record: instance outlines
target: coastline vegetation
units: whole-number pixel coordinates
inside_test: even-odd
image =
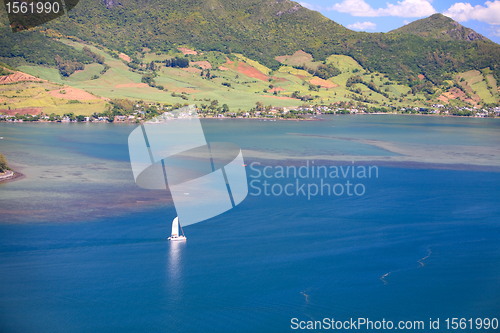
[[[7,161],[4,155],[5,154],[0,153],[0,173],[4,173],[7,170],[12,170],[8,165]]]
[[[453,107],[441,105],[435,105],[431,107],[397,107],[386,105],[378,107],[352,101],[333,103],[329,105],[314,105],[305,103],[296,107],[276,107],[257,102],[255,106],[248,110],[231,110],[227,104],[219,105],[219,101],[215,100],[208,103],[198,103],[196,107],[199,117],[206,118],[235,118],[280,120],[319,120],[318,116],[324,115],[367,114],[402,114],[441,116],[485,117],[492,118],[500,117],[500,107],[489,107],[478,109],[463,107]],[[159,103],[150,103],[142,101],[132,101],[125,99],[111,100],[107,110],[103,112],[94,112],[91,116],[79,115],[71,112],[60,115],[54,113],[33,115],[28,114],[0,115],[0,121],[15,122],[107,122],[129,122],[138,123],[146,121],[164,113],[189,105],[188,103],[163,104]]]

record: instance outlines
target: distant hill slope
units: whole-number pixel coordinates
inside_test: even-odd
[[[171,67],[172,62],[179,54],[161,54],[149,52],[139,55],[139,63],[129,62],[127,56],[118,57],[117,53],[98,45],[92,45],[67,39],[60,39],[59,43],[76,51],[83,50],[103,61],[86,64],[83,69],[70,73],[40,65],[19,65],[18,70],[29,75],[7,69],[9,75],[0,76],[0,113],[19,114],[29,113],[89,115],[93,113],[111,112],[115,115],[123,115],[113,108],[127,98],[127,105],[135,105],[141,100],[149,103],[170,105],[195,104],[204,109],[210,106],[212,111],[218,108],[233,112],[248,111],[255,105],[260,105],[291,108],[302,104],[341,105],[349,104],[379,108],[389,106],[411,109],[415,107],[427,108],[435,104],[463,107],[498,105],[500,88],[489,69],[467,71],[453,75],[451,79],[440,85],[434,85],[421,74],[418,79],[403,85],[392,80],[386,75],[367,71],[353,58],[343,55],[331,55],[323,62],[316,61],[310,54],[300,51],[277,58],[284,63],[277,71],[273,71],[259,63],[240,54],[226,54],[212,51],[208,52],[179,47],[180,51],[186,55],[180,59],[190,61],[178,67]]]
[[[187,44],[197,49],[239,53],[272,67],[279,68],[279,63],[273,58],[277,55],[290,54],[300,49],[310,52],[324,45],[333,45],[338,41],[332,37],[339,34],[348,35],[351,31],[325,17],[317,12],[308,10],[297,3],[287,0],[215,0],[199,1],[195,0],[173,1],[149,0],[145,1],[127,0],[87,0],[81,2],[74,10],[69,13],[69,17],[47,25],[66,35],[75,36],[117,49],[128,54],[142,50],[143,46],[155,50],[170,50],[173,43],[180,45]]]
[[[437,13],[429,17],[415,21],[397,29],[390,31],[390,33],[400,33],[416,35],[423,37],[427,37],[448,40],[471,41],[487,41],[487,38],[471,29],[463,26],[454,20],[439,13]]]

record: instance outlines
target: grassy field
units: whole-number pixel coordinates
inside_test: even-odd
[[[124,60],[115,58],[102,49],[65,39],[59,41],[80,50],[86,45],[93,52],[103,56],[109,69],[103,74],[104,65],[95,63],[86,65],[84,70],[75,72],[69,77],[62,78],[57,69],[38,66],[22,66],[18,68],[24,72],[66,87],[79,89],[72,92],[76,97],[81,89],[94,95],[78,103],[68,103],[69,97],[49,92],[61,88],[42,88],[22,86],[3,91],[2,101],[13,108],[30,107],[43,107],[45,113],[63,113],[72,112],[84,114],[106,110],[108,104],[104,99],[124,98],[132,100],[142,100],[147,102],[205,104],[217,99],[219,105],[226,104],[233,110],[248,110],[260,102],[266,105],[281,106],[298,106],[305,102],[290,97],[295,91],[301,96],[312,96],[311,104],[326,104],[342,101],[348,101],[353,92],[346,87],[347,80],[353,76],[361,76],[366,83],[373,81],[387,97],[371,90],[364,84],[355,84],[352,88],[361,90],[361,94],[356,96],[378,102],[374,106],[389,104],[399,106],[417,105],[424,106],[419,100],[426,100],[423,94],[410,95],[410,88],[391,81],[379,73],[368,73],[351,57],[340,55],[332,55],[326,59],[326,63],[330,63],[339,68],[342,73],[325,81],[315,77],[306,71],[294,68],[293,65],[305,65],[313,69],[319,64],[307,53],[298,50],[294,55],[279,57],[284,66],[275,71],[239,54],[227,55],[215,52],[208,52],[186,56],[192,61],[202,61],[211,65],[210,73],[213,78],[209,79],[201,75],[202,70],[196,67],[184,68],[162,67],[162,63],[156,63],[160,68],[154,78],[156,85],[164,86],[162,91],[141,81],[143,73],[132,71]],[[457,75],[456,79],[469,93],[476,92],[478,98],[493,104],[498,97],[497,84],[492,75],[483,70],[483,74],[479,71],[470,71]],[[173,51],[168,54],[144,53],[134,55],[141,57],[142,62],[161,61],[179,54]],[[434,99],[441,95],[441,90],[437,90]],[[12,92],[20,89],[22,94]],[[409,94],[405,98],[400,95]],[[322,87],[316,88],[317,83]]]
[[[271,71],[269,68],[263,65],[262,65],[256,61],[247,58],[240,54],[235,54],[236,56],[239,60],[244,62],[255,68],[261,72],[266,75],[269,75]]]
[[[290,66],[285,65],[285,66],[280,67],[278,71],[280,73],[285,73],[293,75],[298,75],[312,78],[312,75],[308,72],[304,70],[294,68]]]
[[[315,63],[313,58],[312,55],[307,53],[300,50],[291,55],[284,56],[278,57],[276,57],[276,60],[280,61],[282,64],[290,66],[306,66],[310,68],[316,68],[318,63]]]
[[[463,89],[467,92],[471,93],[473,98],[480,99],[487,103],[496,103],[498,99],[498,93],[496,85],[496,81],[491,74],[485,75],[477,70],[471,70],[466,72],[456,75],[457,80]],[[488,87],[489,84],[491,88]]]
[[[487,82],[483,80],[473,83],[471,86],[478,96],[487,103],[495,103],[495,99],[488,88],[487,83]]]
[[[143,63],[149,63],[152,61],[163,61],[167,59],[171,58],[173,57],[167,54],[162,54],[158,55],[155,53],[146,53],[142,59],[141,59]]]
[[[94,63],[92,64],[86,65],[84,70],[75,72],[75,73],[70,76],[67,80],[71,82],[77,82],[90,80],[94,76],[101,76],[100,72],[104,69],[104,66],[100,64]]]
[[[487,76],[486,74],[486,79],[489,85],[491,85],[492,88],[494,92],[498,91],[497,83],[493,75],[492,74],[488,74]]]
[[[72,112],[78,115],[90,115],[94,112],[103,112],[107,107],[108,103],[104,100],[100,98],[86,95],[85,97],[90,99],[81,100],[76,103],[77,97],[73,98],[72,94],[65,95],[60,93],[66,91],[65,86],[47,82],[17,82],[19,83],[0,86],[0,104],[0,108],[10,108],[11,110],[27,108],[42,108],[44,113],[49,115],[53,113],[61,115]]]
[[[58,70],[54,68],[50,68],[39,66],[19,66],[18,69],[23,72],[55,83],[64,84],[65,82],[60,75]]]
[[[358,69],[360,71],[364,72],[364,70],[360,64],[355,60],[352,58],[348,56],[342,55],[332,55],[326,59],[326,63],[330,63],[334,65],[338,68],[343,72],[351,72],[351,74],[354,69]]]

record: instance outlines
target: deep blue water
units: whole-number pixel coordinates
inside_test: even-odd
[[[309,320],[367,318],[374,320],[424,320],[428,332],[429,318],[440,319],[442,329],[446,318],[500,318],[500,200],[499,195],[500,173],[480,171],[380,166],[378,178],[349,180],[366,185],[363,196],[302,196],[250,195],[237,207],[217,217],[184,228],[188,241],[184,244],[172,244],[167,241],[175,208],[169,203],[129,210],[113,208],[104,216],[94,216],[91,202],[84,207],[75,203],[80,197],[61,198],[58,205],[50,205],[50,195],[87,191],[90,196],[111,195],[117,200],[120,192],[134,187],[127,166],[126,136],[135,126],[35,124],[22,127],[10,124],[0,130],[5,139],[0,146],[10,161],[22,164],[28,172],[27,179],[0,185],[0,208],[21,210],[23,199],[28,209],[15,219],[7,214],[0,225],[0,332],[292,332],[290,319]],[[207,122],[204,127],[209,141],[230,140],[245,148],[257,147],[275,151],[296,151],[298,156],[312,150],[326,150],[365,154],[388,153],[362,145],[337,146],[320,138],[308,138],[305,142],[283,133],[328,134],[329,122],[285,123]],[[406,129],[407,139],[429,141],[417,134],[428,130],[445,142],[460,137],[461,144],[479,145],[487,135],[495,143],[499,138],[493,129],[483,123],[434,118],[429,125],[422,125],[423,117],[365,118],[339,117],[335,124],[345,136],[383,139]],[[56,160],[69,165],[102,164],[102,168],[123,167],[121,172],[105,174],[106,182],[78,183],[66,176],[36,203],[46,207],[44,218],[30,214],[32,193],[42,193],[51,183],[30,175],[28,165],[52,165]],[[72,222],[62,222],[60,209],[77,216]],[[284,187],[291,180],[272,178],[270,182]],[[345,179],[329,179],[330,184],[345,183]],[[318,185],[318,179],[299,180]],[[247,166],[248,176],[257,174]],[[449,130],[454,125],[461,134]]]

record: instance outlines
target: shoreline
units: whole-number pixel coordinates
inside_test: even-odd
[[[19,172],[12,170],[13,174],[12,176],[5,178],[0,179],[0,184],[11,182],[16,180],[20,180],[26,177],[25,175]]]
[[[492,117],[463,116],[447,114],[427,114],[417,113],[413,114],[407,113],[396,113],[390,112],[384,113],[380,112],[374,113],[368,113],[365,112],[361,113],[339,114],[327,114],[321,113],[313,115],[311,114],[304,115],[304,118],[284,118],[262,117],[199,117],[200,120],[204,119],[225,120],[237,120],[241,119],[248,120],[271,121],[324,121],[324,116],[352,116],[375,115],[384,115],[407,116],[420,116],[444,118],[452,117],[450,118],[483,119],[500,119],[500,116]],[[8,121],[2,120],[0,123],[64,123],[68,124],[77,123],[87,124],[88,123],[111,124],[143,124],[150,120],[135,122],[137,121],[115,121],[111,122],[105,121],[50,121],[46,120],[26,121]]]

